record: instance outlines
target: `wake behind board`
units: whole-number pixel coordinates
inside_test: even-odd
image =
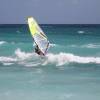
[[[46,55],[49,45],[49,41],[48,41],[47,37],[39,26],[33,17],[28,17],[28,24],[30,31],[31,34],[33,38],[35,43],[38,47],[39,49],[43,54],[44,55]]]

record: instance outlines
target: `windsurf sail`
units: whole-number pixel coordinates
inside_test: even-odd
[[[44,55],[45,55],[47,51],[49,46],[49,42],[46,35],[44,33],[37,23],[33,17],[28,17],[28,23],[31,34],[34,40],[36,45],[38,45],[39,48]]]

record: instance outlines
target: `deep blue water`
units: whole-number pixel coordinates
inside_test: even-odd
[[[48,53],[45,58],[42,58],[35,54],[34,51],[33,40],[29,31],[27,25],[0,25],[0,99],[3,100],[100,100],[100,25],[41,25],[42,28],[46,34],[50,42],[50,47]]]

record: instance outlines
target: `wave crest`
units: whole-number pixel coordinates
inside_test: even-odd
[[[33,53],[27,53],[23,52],[18,48],[15,52],[15,54],[17,58],[22,60],[29,59],[33,56]]]
[[[72,62],[77,63],[84,63],[82,64],[89,63],[93,63],[100,64],[100,57],[85,57],[77,56],[73,54],[67,53],[61,53],[57,54],[48,54],[47,57],[48,58],[47,61],[49,63],[54,63],[54,62],[59,66],[63,65],[67,63],[74,63]]]
[[[22,51],[18,48],[17,50],[16,48],[14,55],[9,57],[10,56],[6,57],[2,56],[0,58],[0,63],[4,63],[2,64],[5,65],[17,64],[30,67],[31,66],[40,66],[38,65],[44,66],[48,64],[54,64],[56,66],[60,66],[70,63],[77,63],[84,64],[89,63],[100,64],[100,57],[85,57],[79,56],[69,53],[64,53],[62,52],[58,54],[48,53],[46,56],[46,57],[41,58],[41,57],[34,53],[29,53],[29,52],[27,53]]]

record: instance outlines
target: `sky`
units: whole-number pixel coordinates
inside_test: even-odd
[[[0,0],[0,24],[26,24],[27,22],[27,18],[28,16],[32,16],[37,20],[39,24],[100,24],[100,0]]]

